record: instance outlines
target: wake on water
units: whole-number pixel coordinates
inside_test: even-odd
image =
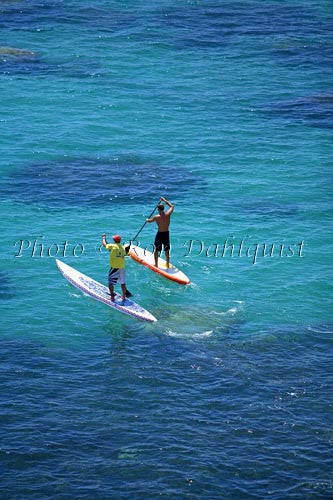
[[[215,336],[234,328],[243,323],[240,316],[241,311],[241,307],[234,306],[224,311],[208,310],[204,311],[191,308],[173,311],[169,311],[169,314],[159,321],[160,327],[165,321],[167,324],[165,331],[166,336],[181,338],[199,340]],[[172,323],[172,328],[169,327]]]

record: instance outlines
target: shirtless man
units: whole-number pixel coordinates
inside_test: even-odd
[[[158,231],[155,238],[154,247],[154,252],[155,266],[158,267],[158,258],[161,251],[163,244],[166,260],[167,266],[169,269],[170,251],[170,239],[169,232],[170,218],[172,213],[174,209],[174,205],[165,198],[161,197],[160,201],[165,202],[169,207],[168,211],[164,213],[164,205],[159,203],[158,208],[158,214],[149,219],[145,221],[149,223],[156,222],[158,227]]]

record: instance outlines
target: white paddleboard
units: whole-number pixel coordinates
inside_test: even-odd
[[[189,278],[180,270],[170,263],[168,268],[166,261],[159,257],[158,260],[158,267],[155,266],[154,254],[143,248],[133,245],[131,245],[129,255],[136,261],[168,279],[169,279],[178,283],[186,285],[190,283]]]
[[[123,313],[134,317],[138,319],[152,322],[156,322],[157,320],[152,314],[133,301],[127,298],[123,301],[120,295],[116,294],[115,301],[111,301],[108,287],[107,287],[87,276],[61,261],[56,258],[56,263],[60,271],[67,280],[85,294]]]

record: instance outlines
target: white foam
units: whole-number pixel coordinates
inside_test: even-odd
[[[189,333],[179,333],[169,329],[170,330],[166,330],[166,334],[171,337],[182,338],[204,338],[209,337],[213,334],[213,330],[208,330],[203,332]]]
[[[211,314],[213,314],[217,316],[225,316],[229,314],[235,315],[238,311],[238,308],[236,307],[232,307],[226,311],[220,312],[216,311],[212,311]]]

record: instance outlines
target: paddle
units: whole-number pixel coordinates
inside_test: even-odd
[[[131,242],[135,241],[138,236],[146,224],[147,222],[146,220],[143,225],[141,227],[137,233],[134,238],[132,238]],[[152,216],[156,210],[158,206],[161,202],[162,201],[159,201],[149,216],[147,217],[148,219],[152,217]]]
[[[136,240],[136,239],[146,224],[147,222],[146,220],[139,230],[135,236],[131,241],[131,242]],[[159,201],[151,213],[147,218],[151,218],[160,203],[160,201]],[[126,292],[126,297],[128,298],[132,296],[132,294],[128,289]]]

